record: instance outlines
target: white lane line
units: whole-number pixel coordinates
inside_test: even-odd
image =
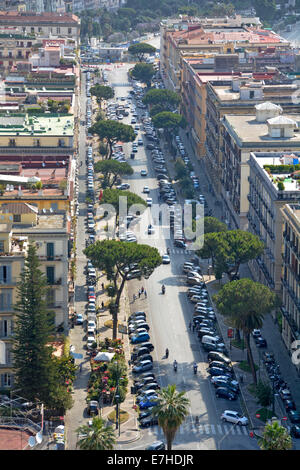
[[[236,427],[236,431],[238,435],[241,435],[242,433],[240,428],[238,424]]]
[[[204,430],[203,425],[199,425],[199,433],[202,434],[204,433]]]
[[[217,428],[219,433],[222,434],[223,432],[222,426],[219,424],[218,423]]]
[[[205,431],[205,432],[207,435],[210,434],[210,426],[207,424],[204,425]]]
[[[216,433],[215,425],[211,424],[211,432],[214,436]]]

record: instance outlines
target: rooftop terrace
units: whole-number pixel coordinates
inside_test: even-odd
[[[47,114],[33,116],[26,114],[18,114],[0,115],[0,135],[32,135],[41,136],[45,135],[50,136],[60,136],[64,135],[69,136],[74,136],[74,116],[67,114],[68,115]]]

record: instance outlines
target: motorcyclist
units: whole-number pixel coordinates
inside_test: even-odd
[[[177,371],[177,363],[176,358],[173,363],[173,367],[175,372]]]
[[[169,351],[167,347],[166,350],[166,354],[165,352],[166,357],[167,359],[169,355]]]
[[[196,362],[194,362],[193,366],[194,370],[194,374],[198,373],[197,372],[197,367],[198,367]]]

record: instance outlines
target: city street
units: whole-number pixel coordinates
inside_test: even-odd
[[[206,355],[201,348],[196,334],[189,331],[188,325],[191,319],[192,308],[186,297],[185,276],[182,275],[182,265],[191,255],[185,254],[183,250],[173,248],[172,241],[161,238],[156,238],[155,234],[146,239],[142,233],[137,235],[138,241],[157,247],[161,254],[165,254],[168,246],[171,251],[171,265],[160,265],[149,279],[141,281],[132,280],[128,284],[128,291],[130,300],[142,285],[146,288],[148,295],[146,300],[131,301],[131,311],[144,309],[148,315],[151,341],[155,347],[153,354],[154,362],[154,368],[162,387],[174,382],[179,390],[185,390],[191,403],[190,414],[184,424],[177,433],[174,443],[174,449],[258,449],[256,441],[249,437],[249,429],[222,423],[220,417],[224,409],[229,409],[241,411],[239,401],[233,403],[222,399],[216,399],[214,389],[208,379]],[[134,173],[131,177],[122,181],[130,183],[130,190],[143,197],[142,190],[145,185],[149,186],[153,204],[158,203],[157,181],[152,166],[152,162],[147,160],[144,146],[139,148],[134,160],[128,160],[132,165]],[[131,88],[128,86],[127,71],[130,66],[126,63],[123,67],[111,65],[107,67],[111,85],[113,85],[116,97],[127,96]],[[162,432],[157,426],[143,431],[143,439],[132,445],[123,445],[120,449],[141,449],[152,442],[162,438]],[[195,360],[198,364],[198,374],[194,376],[192,364]],[[148,177],[140,177],[140,169],[148,169]],[[124,150],[128,158],[131,144],[124,144]],[[172,365],[175,358],[178,363],[178,370],[175,374]],[[163,283],[166,287],[166,295],[161,295],[161,287]],[[195,416],[199,416],[200,425],[196,427],[195,422]],[[165,359],[165,351],[167,347],[170,352],[169,358]],[[131,119],[131,115],[122,121],[129,124]],[[139,131],[138,139],[143,134]],[[134,231],[134,226],[129,228]]]

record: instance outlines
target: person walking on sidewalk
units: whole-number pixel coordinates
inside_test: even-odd
[[[191,330],[192,324],[190,320],[189,325],[189,330]]]
[[[144,287],[142,285],[141,289],[141,293],[144,293]]]
[[[141,294],[141,288],[138,293],[138,297],[140,298]]]
[[[136,294],[133,294],[133,303],[136,299]]]
[[[144,294],[145,298],[147,298],[147,294],[146,290],[144,290]]]

